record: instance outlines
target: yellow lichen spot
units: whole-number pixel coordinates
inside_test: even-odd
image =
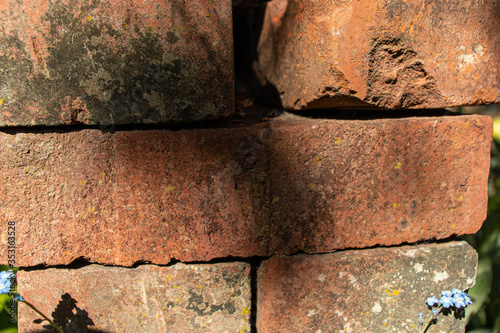
[[[172,185],[170,184],[166,187],[167,191],[171,192],[175,190],[175,187]]]
[[[227,157],[223,154],[217,154],[216,157],[217,160],[221,161],[225,159]]]
[[[248,307],[244,307],[242,311],[242,315],[246,315],[250,313],[250,309]]]
[[[4,99],[2,99],[4,98],[0,99],[0,104],[1,106],[4,102]]]
[[[462,200],[463,198],[461,195],[458,199],[458,200]]]
[[[206,17],[210,17],[210,14],[207,14]]]
[[[88,211],[90,212],[88,213],[94,213],[94,207],[89,207]]]
[[[180,298],[177,298],[176,301],[179,302],[181,301]]]
[[[469,123],[469,122],[468,120],[464,125],[467,130]]]
[[[80,181],[81,185],[84,186],[87,182],[87,180],[84,180]]]
[[[150,28],[152,27],[148,26],[146,29],[146,33],[150,33]]]
[[[401,162],[398,162],[395,166],[394,168],[397,170],[401,168],[402,164]]]
[[[106,173],[104,172],[103,171],[100,175],[101,178],[105,178],[106,177]]]
[[[315,190],[316,188],[316,184],[311,183],[309,187],[311,190]]]
[[[200,285],[197,287],[201,289],[203,287]]]
[[[394,297],[395,296],[399,295],[399,290],[394,290],[393,293]]]
[[[268,225],[266,225],[262,227],[261,233],[261,237],[264,239],[265,239],[269,236],[270,232],[270,226]]]
[[[451,228],[455,228],[456,226],[457,225],[453,224],[449,227]]]
[[[397,203],[393,203],[393,208],[396,208],[400,206],[402,204]]]
[[[324,157],[321,156],[317,157],[315,163],[317,164],[321,162],[322,162],[323,158]]]
[[[341,139],[337,137],[335,140],[336,140],[336,144],[339,145],[341,141]]]
[[[455,209],[451,209],[451,212],[455,211],[453,210]]]
[[[279,197],[274,197],[272,201],[272,204],[277,204],[279,201]]]
[[[168,275],[167,274],[167,279],[172,280],[172,277]]]
[[[89,14],[88,16],[87,14],[86,19],[88,21],[92,20],[92,18]]]

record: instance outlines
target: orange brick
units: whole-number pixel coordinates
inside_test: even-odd
[[[283,106],[288,109],[345,107],[422,108],[436,108],[465,105],[500,103],[500,31],[497,23],[500,12],[497,0],[440,2],[367,0],[355,1],[293,0],[274,0],[269,3],[258,46],[260,70],[280,93]]]
[[[228,256],[247,257],[301,252],[322,253],[340,249],[399,244],[476,233],[486,216],[491,128],[491,118],[486,116],[460,116],[365,120],[317,120],[286,115],[267,122],[248,127],[180,130],[120,131],[108,134],[97,130],[83,130],[70,132],[22,133],[0,132],[0,218],[7,231],[7,221],[14,221],[16,225],[17,266],[67,264],[79,258],[101,263],[128,266],[141,261],[167,265],[173,258],[184,261],[208,260]],[[7,263],[8,234],[0,234],[2,264]]]
[[[425,303],[426,298],[434,295],[441,298],[441,291],[455,288],[466,290],[474,285],[476,275],[477,255],[474,249],[464,242],[452,242],[450,243],[348,251],[319,255],[299,255],[288,257],[274,257],[262,263],[258,270],[257,303],[257,330],[262,333],[275,332],[414,332],[420,331],[417,314],[421,312],[426,323],[431,317],[431,312]],[[446,316],[441,314],[431,327],[437,331],[456,332],[463,332],[465,328],[465,320],[452,314]]]
[[[167,267],[145,265],[135,268],[108,267],[97,265],[92,265],[77,269],[49,269],[18,272],[18,292],[27,300],[32,303],[45,314],[55,319],[65,332],[81,332],[84,328],[101,332],[170,332],[174,333],[195,332],[248,332],[250,328],[251,291],[250,286],[250,265],[245,263],[225,263],[198,265],[179,264]],[[19,332],[36,332],[48,323],[38,324],[32,322],[40,316],[23,304],[19,304]]]
[[[225,117],[233,113],[233,53],[231,13],[231,1],[142,1],[40,0],[25,2],[7,0],[2,2],[0,17],[2,22],[0,60],[1,83],[0,88],[0,126],[16,125],[107,124],[183,122]]]

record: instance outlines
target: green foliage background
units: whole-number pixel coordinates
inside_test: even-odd
[[[485,109],[493,112],[494,120],[494,129],[492,146],[491,165],[488,189],[489,196],[488,211],[488,216],[479,232],[474,235],[464,236],[463,238],[477,250],[479,257],[476,285],[468,291],[473,300],[474,304],[467,308],[466,314],[469,319],[469,323],[467,327],[467,332],[474,333],[500,333],[500,106],[498,105]]]
[[[0,333],[17,333],[17,326],[16,326],[9,324],[9,320],[10,318],[9,313],[10,299],[11,299],[8,295],[4,294],[0,294]],[[9,269],[9,267],[0,265],[0,271],[10,270]]]

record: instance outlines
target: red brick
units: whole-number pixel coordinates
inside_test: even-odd
[[[225,129],[122,131],[112,134],[94,130],[84,130],[65,133],[0,133],[0,221],[16,222],[17,265],[25,267],[41,264],[60,265],[82,258],[101,263],[129,266],[140,261],[166,265],[170,260],[193,261],[232,256],[244,257],[301,252],[321,253],[348,248],[399,244],[476,233],[486,216],[491,128],[491,118],[484,116],[425,117],[361,121],[315,120],[286,115],[268,122],[248,127]],[[0,259],[7,264],[7,232],[0,234]]]
[[[258,270],[257,303],[257,330],[262,333],[275,332],[419,332],[417,313],[422,312],[426,321],[430,318],[430,311],[425,303],[426,298],[435,295],[439,298],[441,291],[455,288],[466,290],[474,285],[476,276],[477,254],[466,242],[452,242],[444,244],[431,244],[393,248],[377,248],[366,250],[347,251],[321,255],[298,255],[290,257],[274,257],[263,262]],[[432,326],[431,332],[464,332],[465,324],[464,319],[455,319],[453,315],[439,315],[437,324]]]
[[[225,117],[233,112],[233,67],[231,1],[164,1],[110,1],[72,0],[53,1],[41,0],[25,2],[5,0],[0,9],[1,28],[0,33],[0,70],[1,76],[0,97],[0,126],[15,125],[47,125],[81,123],[90,124],[111,124],[180,122]]]
[[[281,94],[283,107],[291,109],[344,107],[433,108],[466,105],[476,105],[500,102],[500,28],[497,22],[500,15],[500,8],[496,0],[474,1],[431,2],[392,0],[333,1],[315,0],[274,0],[269,3],[258,47],[260,69]]]
[[[168,267],[145,265],[133,269],[92,265],[77,269],[50,269],[18,272],[18,291],[27,300],[35,305],[45,314],[55,319],[64,314],[63,309],[71,304],[69,296],[76,301],[75,305],[80,311],[69,308],[70,322],[64,332],[84,332],[72,326],[83,321],[83,317],[77,318],[76,314],[86,312],[93,324],[88,327],[100,332],[250,332],[250,319],[251,297],[249,273],[251,267],[245,263],[221,263],[219,264],[191,265],[178,264]],[[19,332],[31,332],[42,328],[32,321],[41,317],[23,304],[19,304]]]

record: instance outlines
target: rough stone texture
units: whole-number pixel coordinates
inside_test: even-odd
[[[491,118],[486,116],[457,116],[387,119],[359,121],[308,119],[296,116],[285,115],[270,121],[247,127],[170,131],[166,130],[102,132],[97,130],[83,130],[71,132],[17,133],[13,131],[0,133],[0,218],[6,231],[8,221],[16,222],[17,266],[67,264],[79,258],[86,258],[95,262],[128,266],[141,261],[167,265],[172,258],[184,261],[209,260],[213,258],[232,256],[245,257],[259,255],[330,252],[339,249],[398,244],[475,233],[486,217],[491,130]],[[8,236],[6,232],[0,235],[0,263],[7,263]]]
[[[140,1],[47,0],[25,1],[5,0],[0,2],[0,115],[0,126],[17,125],[46,125],[79,123],[92,124],[107,124],[181,122],[223,117],[233,113],[233,67],[231,1],[188,0],[182,3],[174,1]]]
[[[413,0],[356,0],[336,1],[312,0],[274,0],[269,2],[258,48],[260,69],[270,82],[276,86],[281,95],[283,107],[291,109],[344,107],[425,108],[434,108],[464,105],[476,105],[500,102],[500,27],[497,23],[500,16],[500,3],[496,0],[439,1]]]
[[[341,252],[321,255],[298,255],[290,257],[274,257],[263,262],[258,270],[257,323],[257,330],[262,333],[271,332],[419,332],[417,314],[422,311],[427,321],[430,317],[430,311],[425,303],[425,299],[433,295],[440,297],[441,291],[456,288],[466,290],[475,284],[477,257],[476,251],[465,242],[453,242],[444,244],[431,244],[393,248],[379,248]],[[437,324],[432,326],[426,332],[464,332],[465,322],[451,315],[439,315]]]
[[[249,274],[250,266],[245,263],[221,263],[217,264],[191,265],[178,264],[168,267],[145,265],[133,269],[92,265],[77,269],[52,269],[28,271],[19,271],[18,276],[18,291],[29,301],[45,314],[50,315],[62,326],[66,325],[64,332],[89,332],[85,328],[89,325],[90,332],[226,332],[250,332],[250,319],[251,295]],[[40,317],[25,305],[19,304],[19,332],[46,332],[34,320]]]

